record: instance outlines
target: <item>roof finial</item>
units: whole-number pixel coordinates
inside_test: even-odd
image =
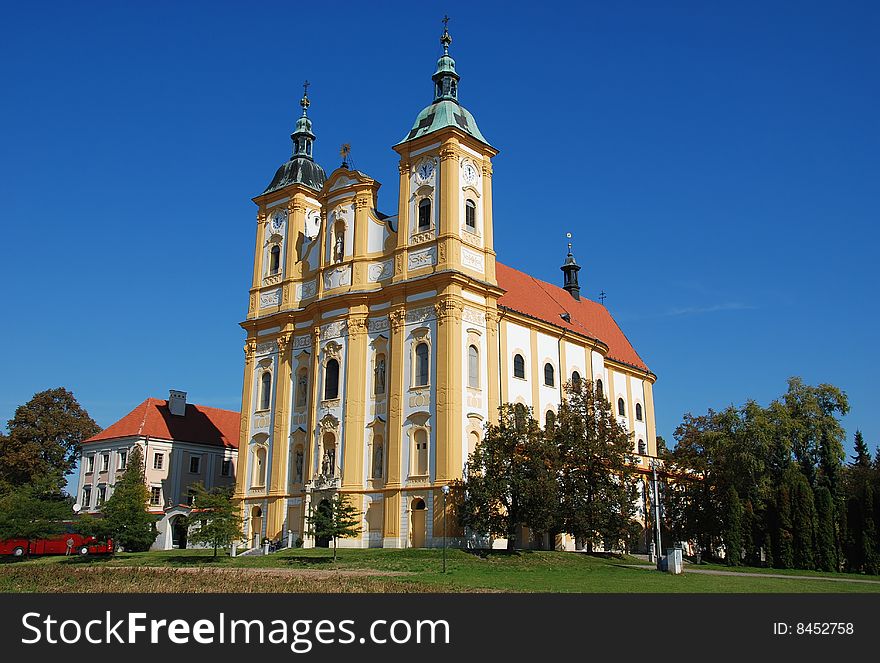
[[[571,240],[573,235],[569,232],[570,233],[566,233],[566,236],[569,241],[568,242],[568,255],[572,255],[572,244]]]
[[[444,49],[444,55],[448,55],[449,46],[452,42],[452,38],[448,32],[448,25],[449,19],[448,15],[444,15],[442,21],[444,24],[444,30],[443,34],[440,39],[440,42]]]
[[[300,104],[303,109],[303,116],[306,116],[308,107],[310,106],[310,102],[308,98],[308,87],[312,84],[306,79],[303,84],[304,92]]]
[[[343,143],[340,148],[340,155],[342,158],[342,162],[341,167],[347,168],[349,167],[348,160],[351,150],[351,146],[347,143]]]

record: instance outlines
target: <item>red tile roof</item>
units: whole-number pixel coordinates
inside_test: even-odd
[[[649,370],[605,307],[588,299],[575,300],[566,290],[535,278],[518,270],[496,262],[496,275],[499,286],[507,291],[498,300],[499,306],[533,317],[560,328],[603,341],[609,347],[608,358],[645,370]],[[567,312],[570,316],[570,322],[565,321],[560,315]]]
[[[148,398],[123,418],[83,443],[88,443],[117,438],[136,436],[146,436],[168,440],[234,448],[238,448],[240,417],[239,412],[192,404],[186,404],[185,417],[175,416],[170,413],[167,400]]]

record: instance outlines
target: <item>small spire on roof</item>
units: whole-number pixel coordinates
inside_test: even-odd
[[[444,55],[448,55],[448,51],[449,47],[452,42],[452,38],[448,32],[448,26],[449,18],[446,14],[442,20],[444,27],[444,31],[440,39],[440,42],[444,49]]]
[[[572,245],[571,241],[572,235],[569,231],[566,235],[568,241],[568,253],[565,261],[561,269],[564,273],[564,283],[563,288],[576,300],[580,300],[579,291],[579,286],[577,273],[581,268],[576,262],[572,252]]]

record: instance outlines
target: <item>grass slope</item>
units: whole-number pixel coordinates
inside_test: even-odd
[[[826,582],[814,574],[793,579],[739,576],[718,576],[692,573],[675,576],[624,566],[638,561],[630,558],[605,558],[576,553],[532,551],[509,553],[502,551],[474,553],[453,549],[447,551],[447,574],[441,574],[442,551],[421,549],[399,550],[339,550],[339,562],[333,563],[326,549],[294,549],[267,556],[229,558],[223,554],[214,560],[209,551],[193,550],[119,554],[112,558],[77,558],[49,557],[0,565],[0,592],[153,592],[164,591],[187,592],[460,592],[485,591],[548,592],[675,593],[880,592],[880,583]],[[846,578],[842,574],[827,577]]]

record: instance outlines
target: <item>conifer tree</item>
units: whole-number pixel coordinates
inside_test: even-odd
[[[815,569],[814,543],[816,524],[816,509],[812,490],[809,485],[805,476],[799,472],[793,470],[789,476],[791,495],[791,523],[793,564],[796,569]]]
[[[360,524],[361,516],[359,509],[351,503],[347,495],[337,492],[333,497],[322,501],[307,518],[308,534],[317,538],[331,539],[333,543],[333,561],[337,560],[337,539],[354,537],[360,534],[361,530]]]
[[[828,571],[838,571],[835,537],[834,505],[831,494],[826,486],[818,486],[815,491],[816,519],[816,567],[821,570]]]
[[[863,468],[869,468],[871,465],[871,456],[867,445],[860,430],[856,430],[854,437],[854,446],[855,454],[852,458],[852,465]]]
[[[101,507],[102,522],[96,524],[103,532],[114,540],[114,546],[130,551],[144,551],[149,549],[157,535],[156,518],[147,511],[149,492],[144,481],[144,470],[143,453],[140,445],[135,445],[129,454],[126,468],[118,482],[114,486],[113,493]]]
[[[609,543],[614,547],[628,538],[635,509],[638,480],[634,471],[635,459],[632,438],[618,423],[609,403],[590,381],[582,381],[577,388],[569,383],[564,387],[565,397],[560,405],[556,420],[555,432],[559,457],[559,487],[562,527],[571,535],[586,542],[588,551],[597,543]]]
[[[193,486],[195,492],[192,511],[189,520],[188,539],[194,543],[207,545],[213,547],[213,557],[217,558],[218,548],[227,548],[243,537],[242,522],[238,507],[232,500],[232,488],[218,488],[208,491],[200,481]]]
[[[741,552],[743,548],[743,530],[744,510],[735,487],[731,486],[728,490],[725,501],[727,509],[726,516],[726,525],[724,535],[724,541],[726,548],[726,562],[728,566],[737,566],[741,564]]]

